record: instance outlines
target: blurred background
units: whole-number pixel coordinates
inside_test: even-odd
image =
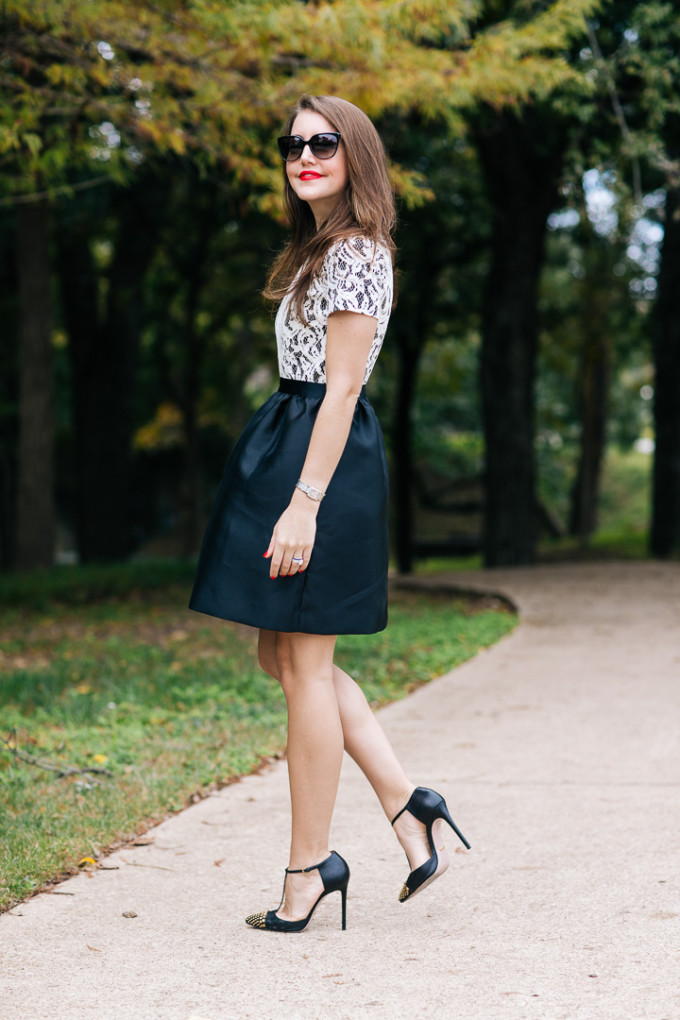
[[[615,554],[678,557],[680,540],[680,21],[674,3],[584,0],[390,0],[175,2],[86,0],[3,3],[0,127],[0,567],[4,571],[196,554],[225,458],[249,415],[278,386],[273,314],[260,297],[268,265],[286,237],[280,206],[281,169],[274,143],[289,108],[302,92],[338,94],[358,104],[374,119],[389,151],[399,205],[397,306],[369,393],[385,430],[392,476],[393,554],[399,570],[448,556],[477,556],[488,566],[532,563],[538,557]]]

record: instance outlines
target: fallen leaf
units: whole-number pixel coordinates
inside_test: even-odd
[[[96,863],[94,859],[90,857],[83,857],[78,863],[78,867],[82,867],[88,864],[94,866]]]
[[[133,918],[138,916],[136,912],[132,910],[122,912],[122,916],[126,918]]]
[[[224,862],[225,858],[223,858],[214,861],[214,865],[218,867]]]
[[[93,947],[88,944],[87,943],[87,948],[93,951],[100,952],[101,952],[101,950],[95,947]]]
[[[108,760],[108,756],[103,754],[94,754],[93,757],[93,761],[99,764],[103,764]]]

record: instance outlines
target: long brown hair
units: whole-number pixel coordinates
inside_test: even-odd
[[[372,122],[364,112],[348,101],[338,97],[302,95],[292,111],[284,129],[284,134],[290,134],[296,118],[301,111],[313,111],[323,116],[341,135],[346,155],[348,184],[331,215],[318,229],[310,206],[296,195],[289,182],[284,163],[284,207],[292,232],[290,241],[274,262],[264,292],[265,298],[278,301],[286,295],[299,269],[303,267],[292,289],[293,307],[304,322],[303,303],[311,282],[319,271],[324,258],[330,247],[339,240],[359,234],[386,246],[393,258],[395,247],[391,235],[396,219],[393,192],[389,181],[387,159],[383,144]]]

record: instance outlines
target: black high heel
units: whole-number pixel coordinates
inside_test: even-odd
[[[330,856],[318,864],[302,869],[286,869],[286,875],[303,873],[318,870],[324,886],[324,892],[320,894],[306,918],[296,921],[287,921],[278,917],[276,911],[271,910],[250,915],[246,919],[246,924],[256,928],[281,932],[300,932],[305,929],[320,901],[332,892],[340,891],[342,898],[342,930],[346,930],[346,901],[350,870],[345,860],[333,850]],[[285,896],[285,876],[281,902],[277,910],[282,906]]]
[[[399,817],[407,811],[420,822],[426,826],[428,841],[432,855],[425,863],[411,872],[399,895],[400,902],[404,902],[423,889],[448,869],[450,859],[443,844],[441,830],[445,821],[450,825],[467,849],[471,846],[453,821],[451,817],[443,797],[435,791],[427,788],[416,787],[405,807],[401,809],[391,822],[393,826]]]

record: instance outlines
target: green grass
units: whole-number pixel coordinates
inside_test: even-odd
[[[633,450],[623,452],[613,445],[607,451],[603,468],[597,530],[584,548],[575,537],[542,542],[540,548],[541,560],[574,559],[643,559],[649,556],[648,537],[651,509],[651,481],[652,457]]]
[[[607,450],[603,467],[599,507],[599,527],[585,548],[576,538],[544,539],[538,544],[538,562],[586,559],[643,559],[649,556],[648,539],[651,511],[651,485],[652,457],[634,450],[623,451],[611,445]],[[482,555],[461,558],[434,558],[416,563],[417,574],[468,571],[483,567]]]
[[[85,569],[67,568],[32,577],[2,579],[3,624],[0,647],[0,909],[6,909],[57,876],[73,871],[84,858],[97,858],[108,847],[134,834],[282,751],[285,744],[285,704],[279,686],[256,667],[254,632],[185,611],[190,565],[151,565]],[[396,699],[502,637],[516,622],[507,612],[471,612],[468,603],[398,591],[391,606],[389,629],[375,636],[340,638],[337,661],[358,679],[373,705]],[[65,777],[18,760],[14,749],[44,761],[83,770]],[[114,597],[95,602],[95,592],[113,593]]]
[[[596,538],[599,542],[620,543],[623,537],[637,535],[644,541],[649,527],[651,514],[651,482],[653,459],[650,455],[631,450],[624,452],[615,447],[610,447],[607,452],[603,469],[599,516],[599,529]]]
[[[121,564],[60,567],[17,574],[0,574],[0,609],[5,610],[19,606],[38,610],[47,608],[53,604],[84,605],[99,600],[133,597],[173,585],[187,586],[192,582],[196,567],[194,561],[175,559],[159,559]]]

